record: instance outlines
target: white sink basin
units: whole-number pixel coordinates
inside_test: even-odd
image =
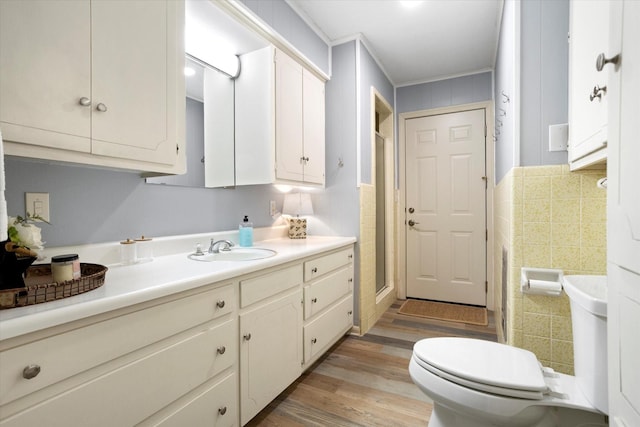
[[[563,277],[563,286],[565,291],[571,300],[578,304],[586,310],[594,314],[601,316],[606,317],[607,313],[607,276],[601,275],[571,275]]]
[[[238,248],[232,248],[229,250],[222,250],[217,253],[204,253],[201,255],[195,254],[190,254],[188,257],[193,260],[206,262],[221,261],[247,261],[267,258],[277,255],[276,251],[264,248],[244,247],[240,247]]]

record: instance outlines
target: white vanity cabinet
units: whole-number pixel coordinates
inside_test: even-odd
[[[301,374],[302,350],[302,266],[297,264],[239,281],[240,289],[241,311],[239,316],[240,322],[240,378],[241,414],[241,424],[244,425],[296,379]]]
[[[321,355],[353,326],[353,248],[349,247],[320,257],[305,261],[304,266],[305,273],[304,296],[304,369],[308,368]]]
[[[293,59],[272,46],[260,50],[242,55],[243,71],[235,83],[236,97],[235,115],[236,125],[236,185],[274,183],[325,186],[325,83]]]
[[[596,67],[597,58],[601,54],[607,55],[609,35],[609,2],[572,0],[570,4],[569,93],[569,160],[571,171],[602,164],[603,168],[607,157],[607,107],[608,101],[607,86],[612,66],[606,66],[600,72]]]
[[[324,186],[325,180],[325,102],[324,83],[317,78],[301,65],[281,51],[276,50],[275,57],[275,95],[276,167],[276,176],[277,180],[293,181],[308,184],[316,184]]]
[[[94,0],[64,1],[19,1],[9,0],[0,2],[0,119],[6,154],[160,173],[183,173],[185,167],[184,144],[184,80],[181,75],[184,62],[184,2],[169,0],[140,0],[123,2]]]
[[[224,426],[237,425],[237,327],[236,284],[231,284],[154,301],[3,341],[0,348],[0,426],[48,425],[52,426],[90,425],[94,426],[135,425],[196,425],[207,419],[207,425]],[[180,423],[191,419],[192,423]]]

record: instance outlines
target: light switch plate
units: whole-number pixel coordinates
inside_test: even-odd
[[[566,151],[568,148],[568,124],[558,124],[554,125],[549,125],[549,151]]]
[[[48,222],[50,221],[49,198],[49,193],[25,193],[25,211],[32,216],[38,216],[42,218]]]

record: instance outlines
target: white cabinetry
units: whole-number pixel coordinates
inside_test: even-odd
[[[305,275],[304,298],[304,368],[308,367],[321,355],[353,326],[353,248],[348,248],[304,262]]]
[[[243,185],[269,183],[281,183],[325,186],[325,83],[293,59],[272,46],[242,56],[243,72],[236,81],[236,185]]]
[[[9,0],[0,2],[0,124],[6,144],[6,154],[154,172],[179,173],[184,171],[184,82],[181,72],[184,60],[183,34],[184,20],[184,5],[181,1],[159,0],[143,0],[120,2],[94,0],[31,2]]]
[[[302,280],[302,270],[299,264],[246,280],[240,281],[242,311],[240,315],[240,365],[241,423],[244,425],[296,379],[301,373],[302,351],[302,291],[300,287]]]
[[[640,80],[637,75],[640,68],[640,1],[611,1],[611,45],[606,55],[620,54],[620,63],[615,67],[610,64],[606,65],[610,70],[610,137],[608,167],[607,213],[608,301],[607,313],[609,374],[609,423],[615,427],[628,427],[640,425],[640,371],[637,364],[640,359],[640,345],[637,328],[640,321],[640,199],[638,195],[640,147],[640,128],[638,124],[638,101],[640,97]]]
[[[237,329],[235,284],[204,291],[120,311],[47,330],[45,337],[37,333],[2,342],[0,350],[0,426],[42,425],[55,426],[86,425],[103,426],[144,424],[149,425],[177,425],[172,420],[198,419],[205,412],[209,425],[224,426],[237,425],[237,386],[235,370],[237,357]]]
[[[276,55],[275,81],[276,89],[276,176],[278,180],[294,181],[303,183],[324,185],[325,153],[325,109],[324,84],[298,63],[282,52],[277,50]]]
[[[608,51],[609,29],[608,31],[609,3],[604,1],[588,1],[572,0],[570,6],[569,115],[569,160],[572,171],[606,162],[607,154],[607,121],[608,89],[607,84],[610,67],[606,67],[600,71],[596,68],[596,60],[599,55]]]

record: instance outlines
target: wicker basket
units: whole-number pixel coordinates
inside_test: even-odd
[[[81,278],[68,281],[59,284],[52,281],[51,266],[50,264],[33,265],[26,270],[25,277],[25,281],[26,287],[4,290],[0,290],[0,309],[5,309],[30,305],[57,300],[90,291],[103,285],[104,283],[107,267],[96,264],[81,263]]]

